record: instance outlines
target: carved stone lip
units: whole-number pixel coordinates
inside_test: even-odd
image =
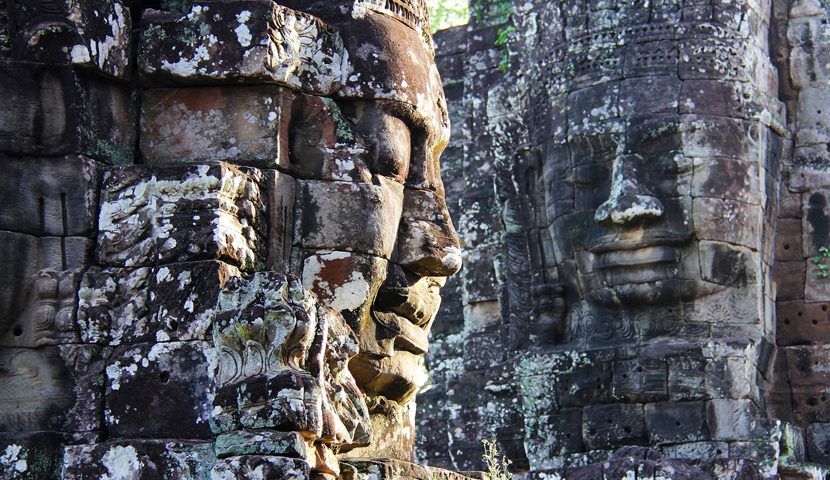
[[[677,263],[681,257],[680,251],[676,247],[670,246],[649,246],[644,248],[609,251],[598,256],[596,260],[595,267],[600,269],[641,266],[660,263]]]
[[[610,252],[627,251],[631,251],[657,247],[676,247],[686,243],[691,239],[691,235],[687,236],[659,236],[651,234],[647,237],[632,239],[619,239],[617,235],[603,237],[594,242],[588,249],[593,254],[599,256]]]
[[[374,312],[373,318],[381,325],[395,334],[395,344],[396,350],[401,349],[417,354],[425,354],[428,350],[428,331],[417,325],[407,318],[391,312]]]
[[[427,277],[407,288],[399,290],[402,297],[406,298],[398,304],[388,304],[378,310],[382,311],[386,311],[394,313],[406,319],[413,324],[417,326],[423,326],[430,322],[437,311],[440,304],[440,298],[439,294],[430,288],[436,286],[440,287],[446,282],[445,277]]]

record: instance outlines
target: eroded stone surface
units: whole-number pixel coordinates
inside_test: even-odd
[[[207,442],[178,441],[174,440],[134,440],[125,441],[111,441],[103,443],[67,446],[64,459],[65,463],[62,478],[69,480],[79,480],[89,478],[158,478],[167,475],[177,478],[199,480],[210,478],[210,470],[216,462],[212,444]]]
[[[367,445],[371,442],[372,428],[364,396],[347,368],[348,362],[358,351],[357,339],[337,311],[319,306],[296,278],[273,273],[232,280],[221,293],[217,302],[213,341],[218,357],[218,371],[213,379],[215,390],[211,420],[214,432],[241,438],[238,434],[227,433],[237,430],[271,430],[300,432],[303,436],[292,456],[308,460],[313,470],[338,475],[339,469],[328,446],[315,446],[310,442],[315,441],[346,449]],[[232,448],[229,454],[290,455],[290,451],[280,451],[258,441],[247,449]]]
[[[139,51],[139,65],[144,83],[149,85],[245,82],[258,83],[264,82],[275,83],[316,94],[330,95],[339,88],[347,66],[348,55],[337,31],[311,15],[289,9],[270,1],[226,2],[194,2],[186,15],[176,17],[167,12],[147,11],[142,18],[143,26]]]
[[[115,82],[110,82],[70,65],[48,65],[26,62],[14,62],[2,60],[0,64],[0,83],[4,88],[0,121],[0,149],[8,154],[45,155],[85,155],[109,164],[121,164],[132,163],[134,157],[133,146],[137,135],[134,103],[128,88]]]
[[[103,265],[129,267],[149,266],[211,258],[225,261],[246,270],[261,268],[267,252],[264,242],[266,218],[265,196],[260,189],[261,171],[254,169],[244,171],[226,164],[209,165],[147,166],[119,167],[108,172],[104,179],[104,190],[99,221],[98,260]]]
[[[53,64],[71,64],[81,66],[95,72],[123,79],[127,78],[131,64],[130,52],[131,48],[130,32],[132,27],[129,9],[122,2],[116,0],[101,2],[82,1],[69,4],[34,4],[26,2],[10,2],[4,5],[2,14],[3,22],[3,33],[0,39],[0,57],[8,60]]]
[[[229,279],[241,275],[237,268],[219,261],[187,262],[162,267],[120,268],[90,268],[85,274],[79,292],[78,323],[82,342],[112,345],[175,341],[208,340],[214,317],[214,307],[222,287]]]
[[[221,161],[270,169],[285,163],[288,139],[285,133],[293,94],[286,88],[274,85],[244,87],[228,86],[148,89],[144,91],[142,104],[140,150],[149,163],[192,162]]]

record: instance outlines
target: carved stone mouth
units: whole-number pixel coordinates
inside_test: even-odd
[[[663,247],[678,247],[690,241],[692,237],[691,232],[687,235],[679,235],[676,233],[657,231],[649,231],[647,234],[636,238],[620,238],[620,235],[607,235],[590,242],[586,246],[589,251],[595,255],[600,256],[607,253],[643,250],[652,247],[658,248]]]
[[[680,251],[676,247],[668,246],[652,246],[643,248],[609,251],[597,256],[595,267],[599,269],[604,269],[624,267],[634,267],[665,263],[678,263],[681,257]]]
[[[405,350],[419,355],[427,353],[428,349],[428,331],[420,326],[416,325],[408,319],[394,313],[374,311],[373,318],[381,325],[396,335],[395,342],[396,349]]]
[[[606,286],[612,286],[638,284],[644,284],[661,281],[677,277],[680,272],[681,251],[676,247],[670,246],[650,246],[642,248],[632,249],[611,250],[597,256],[594,267],[600,272]]]

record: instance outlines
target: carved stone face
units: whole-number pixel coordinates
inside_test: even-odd
[[[676,152],[626,153],[626,145],[619,145],[607,136],[587,136],[570,142],[574,164],[568,168],[574,191],[574,211],[563,218],[570,245],[565,244],[565,248],[572,247],[585,296],[591,302],[606,306],[626,306],[644,303],[665,303],[687,295],[698,274],[694,266],[683,261],[695,256],[692,239],[694,231],[692,220],[690,191],[693,162]],[[554,240],[560,245],[562,239],[557,235]]]
[[[457,272],[461,263],[458,241],[445,204],[438,157],[449,139],[446,105],[433,59],[416,31],[393,18],[368,11],[360,18],[340,27],[356,73],[342,89],[347,99],[327,100],[307,96],[295,105],[289,133],[289,174],[299,179],[296,208],[302,209],[297,233],[304,258],[302,273],[305,286],[313,290],[327,305],[341,311],[359,338],[360,352],[349,365],[360,387],[371,396],[379,395],[403,403],[414,395],[420,370],[417,359],[427,351],[427,337],[440,302],[438,291],[446,276]],[[389,38],[404,38],[400,43],[389,42]]]
[[[765,212],[774,189],[768,175],[774,161],[776,147],[769,128],[755,122],[713,116],[665,114],[635,108],[657,87],[664,94],[677,98],[682,87],[675,77],[646,77],[618,82],[615,87],[590,87],[571,95],[577,100],[569,116],[588,116],[610,97],[624,106],[634,106],[628,117],[605,123],[577,123],[565,146],[549,149],[544,178],[549,179],[547,197],[548,211],[557,215],[550,232],[560,272],[575,267],[577,284],[571,284],[589,303],[610,308],[632,308],[690,302],[728,287],[742,287],[760,282]],[[702,93],[714,88],[714,82],[699,82]],[[688,110],[703,109],[705,105],[692,105]]]

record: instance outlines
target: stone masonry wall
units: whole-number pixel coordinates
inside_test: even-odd
[[[737,458],[756,458],[762,475],[820,475],[798,461],[827,465],[830,434],[826,412],[830,386],[825,374],[828,322],[825,268],[830,234],[825,190],[828,183],[824,94],[828,12],[820,2],[696,2],[692,4],[619,2],[471,2],[471,24],[436,33],[437,59],[448,93],[455,130],[450,144],[463,146],[463,170],[450,177],[461,206],[459,229],[466,262],[456,289],[444,291],[443,317],[453,330],[435,331],[428,360],[433,386],[419,395],[419,458],[428,464],[461,469],[483,468],[481,440],[496,439],[519,473],[569,468],[591,479],[588,466],[626,457],[643,465],[649,457],[614,456],[620,446],[645,446],[672,458],[722,458],[721,467],[740,477]],[[578,267],[557,263],[556,238],[570,233],[548,227],[574,193],[556,185],[546,161],[564,154],[579,128],[614,129],[614,121],[628,122],[645,112],[657,131],[664,116],[680,114],[680,133],[689,117],[757,122],[767,132],[757,154],[765,159],[760,181],[759,217],[716,229],[760,228],[757,248],[759,307],[746,326],[735,325],[726,310],[711,316],[710,330],[692,332],[666,324],[627,352],[624,340],[593,340],[567,349],[582,333],[542,323],[562,309],[541,300],[559,295],[556,285],[576,276]],[[702,168],[710,158],[739,159],[729,149],[756,134],[735,132],[719,139],[701,137],[705,152],[693,175],[709,176]],[[752,172],[730,173],[732,167],[721,165],[712,170],[711,194],[691,194],[729,197],[730,174],[753,179]],[[619,336],[628,328],[640,336],[651,314],[612,326]],[[729,55],[730,34],[745,52],[738,55],[753,65],[742,75],[739,57]],[[742,242],[714,234],[711,238],[731,247]],[[660,28],[678,28],[687,32],[666,37]],[[626,30],[625,37],[612,37],[626,25],[650,25]],[[681,132],[682,154],[692,152]],[[464,64],[464,91],[456,87]],[[593,144],[593,155],[601,155],[602,144]],[[697,313],[678,316],[695,321]]]

